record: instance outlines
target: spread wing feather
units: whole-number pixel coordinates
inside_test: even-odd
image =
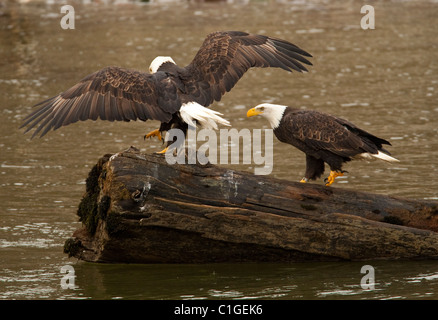
[[[230,91],[247,70],[252,67],[275,67],[283,69],[287,71],[295,71],[302,72],[307,70],[302,64],[313,65],[304,57],[311,57],[311,55],[293,44],[283,40],[261,35],[247,34],[249,33],[234,31],[218,32],[209,34],[192,61],[185,69],[186,77],[186,83],[189,90],[188,94],[197,97],[195,101],[205,106],[210,105],[214,100],[219,101],[224,93]]]
[[[167,122],[171,120],[173,113],[179,110],[181,103],[174,84],[166,80],[166,76],[162,71],[152,75],[133,70],[116,67],[108,67],[87,76],[74,86],[63,92],[36,105],[36,109],[24,119],[22,127],[27,126],[26,132],[37,126],[32,138],[41,132],[40,136],[44,136],[51,129],[55,130],[60,127],[79,121],[100,119],[109,121],[156,120]]]

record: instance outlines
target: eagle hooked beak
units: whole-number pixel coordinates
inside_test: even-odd
[[[263,113],[264,112],[260,110],[256,110],[256,108],[251,108],[253,109],[248,110],[247,115],[247,117],[250,117],[258,115]]]

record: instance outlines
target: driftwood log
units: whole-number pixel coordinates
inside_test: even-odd
[[[304,184],[230,170],[212,165],[169,165],[162,155],[143,154],[133,147],[116,155],[107,155],[101,158],[91,171],[86,184],[86,192],[79,206],[78,214],[83,224],[65,243],[64,251],[70,255],[86,261],[100,262],[154,263],[254,262],[259,261],[279,262],[390,259],[438,259],[438,202],[414,200],[342,189],[314,184]]]

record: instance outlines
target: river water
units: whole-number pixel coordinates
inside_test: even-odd
[[[146,70],[153,58],[159,55],[170,55],[180,65],[188,65],[208,32],[219,30],[238,30],[265,34],[289,40],[311,53],[313,65],[306,74],[288,73],[277,69],[250,70],[230,93],[212,107],[225,115],[236,129],[268,128],[268,124],[261,118],[246,119],[246,110],[262,102],[271,102],[328,112],[345,118],[392,143],[389,151],[402,162],[393,165],[381,162],[352,162],[345,168],[349,173],[335,182],[334,188],[347,188],[418,199],[438,200],[438,120],[438,66],[436,26],[438,7],[437,1],[388,1],[375,3],[375,29],[361,29],[361,1],[233,1],[229,2],[153,1],[149,3],[98,1],[68,1],[75,8],[75,29],[62,30],[60,7],[55,1],[22,1],[0,2],[0,299],[330,299],[438,299],[438,261],[377,261],[338,263],[165,265],[107,265],[86,263],[67,258],[63,251],[64,241],[80,226],[76,214],[76,208],[85,190],[85,177],[101,155],[121,151],[132,145],[146,152],[156,152],[162,146],[155,141],[143,141],[143,134],[157,127],[157,122],[110,123],[102,121],[77,123],[50,133],[43,138],[31,140],[18,126],[34,104],[67,89],[88,74],[109,65]],[[304,171],[304,155],[290,146],[274,141],[274,164],[271,176],[297,181],[302,178]],[[365,290],[361,285],[363,264],[371,265],[375,272],[375,289]],[[61,267],[68,264],[75,268],[75,288],[63,289]],[[237,170],[253,170],[253,164],[228,165]]]

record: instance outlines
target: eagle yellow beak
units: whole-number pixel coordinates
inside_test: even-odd
[[[247,117],[250,117],[258,115],[264,113],[261,111],[255,109],[255,108],[251,108],[253,109],[248,110],[247,115]]]

